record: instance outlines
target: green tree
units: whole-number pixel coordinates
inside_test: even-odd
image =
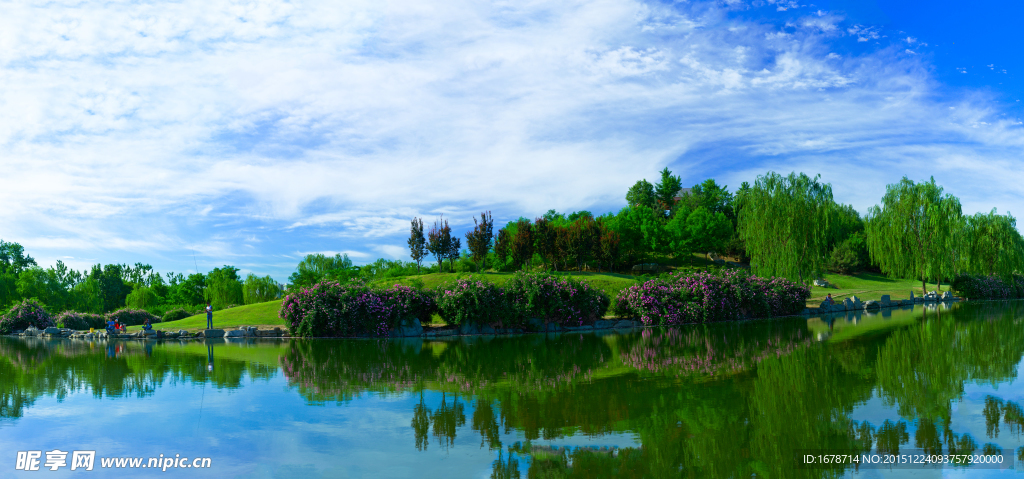
[[[1012,215],[997,215],[994,209],[987,214],[979,213],[965,218],[964,248],[966,255],[966,269],[972,273],[979,274],[1007,276],[1016,271],[1020,271],[1024,262],[1024,241],[1016,228],[1016,222]]]
[[[534,249],[533,228],[531,227],[530,220],[521,218],[515,224],[515,232],[512,238],[510,251],[514,268],[518,269],[528,264],[534,253]]]
[[[672,210],[675,204],[675,195],[680,191],[682,183],[680,176],[673,176],[667,167],[661,171],[661,179],[655,186],[654,191],[654,195],[662,210]]]
[[[684,205],[688,207],[691,212],[702,206],[712,213],[722,213],[732,221],[735,219],[733,195],[728,191],[727,186],[719,186],[714,179],[707,179],[701,183],[693,186],[688,193],[684,193],[679,203],[680,206]]]
[[[232,266],[225,265],[221,268],[216,268],[207,275],[207,287],[204,292],[204,299],[211,302],[214,307],[218,309],[222,309],[234,305],[238,305],[244,302],[241,282],[237,273],[238,269]]]
[[[499,261],[500,266],[503,267],[507,262],[511,248],[512,238],[507,229],[508,228],[501,228],[498,232],[494,247],[495,258]]]
[[[126,298],[126,305],[131,308],[136,309],[149,310],[157,305],[159,299],[155,292],[149,287],[137,283],[130,294]]]
[[[289,276],[289,282],[296,287],[311,286],[325,279],[345,279],[354,273],[352,262],[346,254],[336,254],[332,256],[317,253],[306,255],[297,266],[297,270]],[[198,304],[196,303],[181,303],[185,304]]]
[[[474,229],[466,234],[467,244],[473,259],[477,266],[477,271],[483,271],[487,254],[490,250],[493,237],[493,218],[489,210],[482,214],[479,222],[474,217]]]
[[[825,261],[835,208],[830,185],[818,182],[820,176],[811,178],[804,174],[793,173],[785,177],[773,171],[757,178],[753,187],[743,194],[740,216],[738,220],[740,234],[751,257],[751,266],[754,273],[765,276],[778,276],[807,283],[820,273]]]
[[[557,252],[557,231],[552,221],[548,219],[546,214],[544,217],[538,218],[534,221],[534,229],[535,251],[542,258],[544,270],[548,270],[548,265],[552,264]]]
[[[443,260],[449,257],[452,240],[451,237],[451,230],[446,219],[442,218],[435,222],[428,234],[427,239],[427,250],[436,258],[438,265],[438,272],[442,272]]]
[[[712,212],[703,206],[699,206],[691,212],[681,209],[666,226],[672,251],[678,254],[689,254],[695,252],[700,252],[706,255],[712,251],[721,251],[733,232],[732,223],[723,212]]]
[[[103,306],[104,312],[109,312],[124,307],[127,295],[132,291],[132,285],[125,282],[124,275],[128,266],[121,264],[110,264],[103,266],[97,264],[92,267],[89,276],[95,279],[99,285]]]
[[[418,272],[420,269],[422,260],[427,256],[426,241],[424,234],[424,228],[422,220],[417,218],[413,218],[411,224],[411,230],[410,237],[408,241],[408,245],[410,249],[410,254],[417,267]]]
[[[629,189],[626,195],[627,205],[632,207],[639,206],[644,206],[651,209],[655,209],[657,200],[654,188],[650,183],[645,180],[640,180]]]
[[[254,273],[249,273],[246,278],[242,286],[244,304],[252,304],[265,302],[273,300],[280,296],[282,289],[278,282],[268,275],[263,277],[257,277]]]
[[[941,264],[950,257],[951,238],[953,234],[949,226],[956,223],[961,215],[960,203],[956,197],[942,194],[942,188],[936,184],[933,177],[929,182],[915,183],[905,177],[899,183],[888,185],[881,206],[872,206],[866,224],[868,247],[871,259],[883,272],[891,277],[916,277],[922,280],[922,291],[926,291],[926,282],[929,271],[941,270]]]

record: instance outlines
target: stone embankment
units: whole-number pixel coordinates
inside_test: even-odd
[[[593,324],[578,326],[564,326],[554,323],[546,323],[539,319],[535,318],[529,321],[528,329],[514,328],[495,328],[489,325],[463,324],[457,329],[448,328],[444,329],[424,328],[416,320],[408,320],[398,327],[390,331],[389,337],[427,337],[490,335],[499,335],[549,332],[579,332],[612,329],[622,329],[642,327],[642,323],[638,321],[622,320],[597,320]],[[361,337],[369,337],[368,334]]]
[[[30,337],[40,337],[58,339],[62,338],[88,340],[113,339],[140,340],[174,339],[185,340],[215,338],[286,338],[290,336],[288,332],[279,328],[260,330],[255,327],[241,327],[236,330],[230,330],[216,329],[193,332],[181,330],[175,332],[158,330],[140,331],[129,333],[109,333],[104,329],[96,332],[80,331],[64,328],[51,327],[41,330],[31,326],[23,331],[15,331],[11,336]]]
[[[912,291],[909,299],[901,300],[891,300],[889,295],[883,295],[879,301],[870,300],[862,302],[856,295],[830,305],[823,301],[818,308],[805,308],[803,315],[812,315],[836,313],[842,313],[848,311],[864,310],[869,311],[928,303],[945,302],[959,302],[960,298],[953,297],[948,290],[939,295],[934,290],[923,296],[915,297]]]

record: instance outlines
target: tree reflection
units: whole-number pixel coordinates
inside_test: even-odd
[[[430,424],[430,416],[431,412],[424,403],[423,393],[421,390],[418,404],[414,406],[413,418],[411,424],[414,431],[416,450],[421,451],[427,450],[428,445],[428,436]]]
[[[444,392],[442,398],[441,403],[433,413],[432,417],[433,429],[433,434],[438,440],[441,447],[446,450],[454,445],[454,440],[457,434],[457,428],[463,426],[466,421],[463,403],[459,399],[457,395],[454,397],[451,405],[449,405]]]

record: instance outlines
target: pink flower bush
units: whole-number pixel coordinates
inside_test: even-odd
[[[645,325],[655,324],[664,325],[738,320],[748,318],[783,316],[800,313],[810,293],[808,288],[782,278],[762,278],[736,270],[724,270],[719,273],[673,274],[668,280],[654,279],[621,290],[618,295],[615,309],[616,315],[641,320]]]
[[[504,290],[496,285],[485,281],[460,279],[454,282],[440,285],[435,292],[439,314],[447,323],[456,325],[469,324],[501,324],[506,327],[512,323],[517,323],[518,315],[513,313],[513,306]]]
[[[582,281],[565,276],[556,276],[548,274],[532,274],[517,272],[504,286],[505,292],[509,297],[515,311],[519,313],[521,321],[528,317],[539,318],[566,326],[579,326],[586,322],[592,322],[600,319],[609,310],[610,298],[603,292]]]
[[[50,314],[35,300],[27,299],[16,304],[6,313],[0,319],[0,334],[10,334],[15,331],[27,329],[31,325],[38,329],[43,329],[53,326]]]
[[[123,308],[106,314],[107,320],[115,320],[122,324],[129,326],[142,325],[147,318],[154,324],[160,322],[161,318],[150,313],[148,311],[128,308]]]
[[[379,336],[385,336],[405,320],[429,321],[431,315],[436,308],[434,300],[429,294],[414,288],[396,285],[392,288],[371,288],[359,280],[342,283],[334,281],[324,281],[315,285],[302,288],[285,296],[279,315],[285,322],[292,335],[308,337],[328,337],[351,336],[368,333]]]
[[[976,275],[958,275],[951,284],[951,289],[956,292],[959,296],[971,299],[1007,299],[1024,297],[1024,276],[1014,274],[1009,278],[1004,279],[994,275],[990,276]]]
[[[83,313],[71,311],[65,311],[57,316],[54,321],[57,327],[79,330],[86,330],[90,328],[101,329],[105,327],[105,320],[104,316],[99,314]]]

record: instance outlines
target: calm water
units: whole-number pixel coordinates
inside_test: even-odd
[[[794,319],[604,334],[533,335],[507,338],[458,338],[448,341],[333,340],[231,343],[97,343],[0,338],[0,477],[130,476],[189,477],[752,477],[1019,477],[1009,468],[884,469],[794,469],[794,451],[816,449],[896,452],[1005,449],[1011,461],[1022,444],[1024,385],[1018,378],[1024,353],[1024,303],[977,303],[821,320]],[[95,471],[15,471],[17,451],[96,450]],[[101,457],[155,457],[160,456],[211,457],[210,469],[101,469]]]

